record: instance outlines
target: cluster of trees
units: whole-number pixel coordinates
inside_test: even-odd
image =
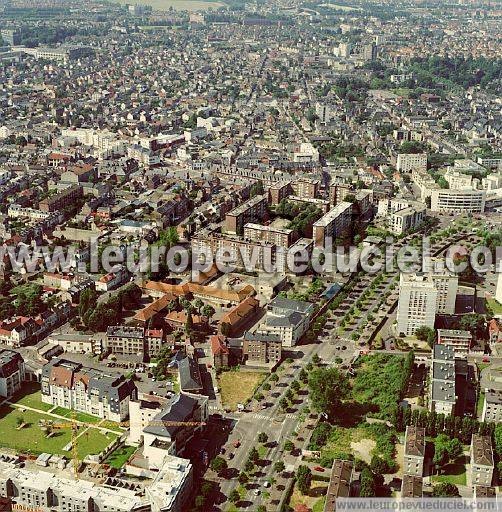
[[[371,413],[375,418],[390,420],[395,417],[398,407],[398,403],[405,392],[413,364],[414,355],[411,351],[406,358],[397,355],[379,354],[361,357],[356,363],[360,369],[356,374],[353,384],[353,396],[356,401],[365,404],[371,404],[376,409]]]
[[[426,149],[424,144],[420,142],[416,141],[406,141],[401,144],[399,148],[399,152],[401,153],[408,154],[418,154],[422,153],[427,150]]]
[[[418,340],[423,341],[428,343],[428,344],[431,348],[434,346],[436,338],[436,330],[426,326],[421,326],[416,330],[415,335]]]
[[[157,365],[152,369],[152,373],[157,380],[161,381],[166,379],[168,373],[168,369],[172,354],[171,348],[164,346],[160,351],[156,358]]]
[[[309,394],[311,403],[314,409],[321,413],[326,413],[329,418],[334,418],[336,411],[341,403],[349,394],[349,383],[346,375],[335,368],[318,368],[310,372],[308,379]]]
[[[303,495],[307,495],[310,489],[312,478],[312,473],[309,467],[301,464],[298,468],[296,475],[296,482],[298,489]]]
[[[439,434],[436,438],[434,444],[434,453],[433,462],[437,469],[457,460],[463,454],[463,447],[461,441],[457,438],[450,438],[444,434]]]
[[[478,422],[476,419],[465,416],[463,417],[440,414],[423,409],[411,411],[409,407],[398,407],[396,416],[393,422],[397,431],[401,432],[405,430],[406,426],[413,425],[425,428],[426,436],[435,437],[440,434],[444,434],[450,438],[457,438],[464,444],[469,444],[473,434],[491,435],[494,430],[493,424],[482,422]]]
[[[418,57],[411,60],[409,70],[413,72],[415,81],[417,86],[422,86],[429,87],[441,82],[463,87],[464,89],[479,85],[483,89],[500,94],[500,75],[502,63],[502,59],[490,59],[483,57],[476,58],[456,56],[456,57],[431,56],[426,58]]]
[[[196,497],[194,501],[194,507],[192,508],[192,512],[202,512],[207,510],[206,506],[211,495],[213,491],[214,484],[209,481],[204,481],[200,488],[200,493]]]
[[[277,206],[275,210],[276,215],[289,219],[290,221],[288,228],[296,231],[298,235],[303,236],[307,234],[307,230],[311,228],[312,224],[322,216],[322,211],[313,205],[301,206],[284,198]]]
[[[19,287],[16,291],[14,300],[10,293],[12,288],[8,281],[2,281],[0,288],[0,319],[8,318],[14,315],[29,316],[35,316],[47,309],[48,305],[42,300],[43,288],[37,284],[29,284]]]
[[[350,102],[363,102],[367,97],[367,92],[369,88],[369,84],[360,79],[352,77],[341,77],[337,79],[333,88],[334,92],[342,99],[344,99]]]
[[[116,293],[112,295],[105,301],[98,303],[96,291],[91,289],[85,290],[81,293],[79,307],[79,315],[83,326],[87,329],[94,332],[105,331],[109,326],[119,324],[123,317],[124,310],[131,309],[137,306],[141,299],[142,293],[140,288],[135,283],[131,283]]]

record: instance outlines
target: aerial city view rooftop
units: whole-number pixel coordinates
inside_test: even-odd
[[[416,510],[496,510],[502,479],[502,3],[491,0],[138,0],[0,0],[0,512],[314,512],[398,510],[413,502]]]

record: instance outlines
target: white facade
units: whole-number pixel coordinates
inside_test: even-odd
[[[423,326],[434,328],[436,312],[438,292],[433,282],[424,276],[413,274],[401,274],[400,281],[398,309],[397,310],[397,332],[409,336],[414,334],[418,328]]]
[[[427,171],[427,153],[421,153],[419,154],[398,154],[396,167],[398,171],[403,172],[409,172],[413,170],[420,170]]]
[[[456,213],[483,213],[485,209],[486,191],[482,190],[467,189],[459,190],[437,189],[431,191],[431,210],[435,212]]]

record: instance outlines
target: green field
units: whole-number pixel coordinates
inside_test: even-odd
[[[122,446],[116,450],[105,459],[104,463],[109,465],[114,468],[118,469],[122,468],[131,456],[137,449],[136,447],[128,446]]]
[[[498,303],[495,299],[488,299],[487,301],[487,305],[494,315],[502,315],[502,304]]]
[[[440,482],[451,483],[455,485],[459,485],[466,486],[466,468],[465,463],[459,462],[453,464],[449,464],[444,467],[441,475],[435,475],[430,478],[434,482]]]
[[[13,449],[23,453],[39,454],[44,452],[56,454],[64,454],[62,448],[71,441],[71,430],[57,430],[49,439],[39,426],[39,420],[49,420],[54,419],[44,414],[28,411],[23,412],[11,406],[4,406],[0,407],[0,446]],[[21,417],[25,424],[23,428],[18,430],[17,419]]]
[[[40,385],[37,383],[24,383],[22,390],[13,397],[10,402],[29,407],[42,411],[48,412],[53,406],[50,404],[43,403],[41,397]]]
[[[71,442],[71,428],[56,429],[49,438],[39,425],[41,420],[53,421],[58,419],[47,415],[29,410],[23,411],[9,405],[0,406],[0,446],[21,452],[36,455],[43,453],[49,453],[70,456],[68,452],[62,449]],[[111,433],[106,434],[91,428],[78,439],[78,450],[79,458],[83,459],[86,455],[99,453],[118,436]],[[22,428],[18,428],[18,418],[22,419],[25,424]]]
[[[95,424],[101,421],[101,418],[90,415],[85,413],[79,412],[75,412],[75,417],[76,421],[82,422],[84,423]],[[73,419],[73,411],[71,410],[60,407],[56,407],[52,412],[52,413],[69,419]]]
[[[78,439],[78,456],[81,460],[90,454],[97,454],[104,450],[109,444],[117,438],[117,435],[110,433],[105,433],[93,428],[88,428]]]

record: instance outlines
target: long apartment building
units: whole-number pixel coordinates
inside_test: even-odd
[[[440,189],[431,190],[431,211],[435,212],[450,213],[484,213],[485,209],[486,195],[486,190],[464,189],[460,190]]]
[[[129,401],[137,398],[137,390],[134,382],[122,375],[110,375],[99,370],[85,367],[82,364],[59,358],[54,358],[42,368],[41,388],[42,394],[42,402],[89,414],[113,421],[120,422],[127,418],[129,411]]]
[[[182,512],[188,502],[192,488],[193,475],[192,466],[189,460],[167,455],[160,470],[155,472],[143,469],[143,473],[153,478],[147,481],[143,480],[142,486],[134,485],[131,480],[108,479],[102,483],[83,479],[75,480],[46,471],[21,468],[12,460],[0,460],[0,495],[10,499],[16,510],[26,510],[66,512]]]
[[[249,223],[258,222],[262,220],[267,212],[268,206],[267,196],[263,195],[258,195],[245,202],[226,214],[225,221],[225,232],[229,234],[236,234],[241,235],[243,232],[245,224]]]
[[[433,349],[430,379],[430,399],[429,404],[430,410],[440,414],[450,415],[454,414],[457,400],[456,391],[456,370],[455,355],[453,347],[449,346],[436,344]]]
[[[118,326],[112,326],[108,327],[105,342],[105,346],[111,353],[122,356],[133,355],[148,356],[152,357],[158,354],[162,347],[164,338],[162,329],[145,329],[141,327]]]
[[[352,223],[352,219],[353,207],[352,203],[347,202],[343,202],[338,204],[326,214],[313,224],[313,238],[316,246],[323,246],[325,247],[334,243],[337,238],[341,238],[347,235],[350,231]]]
[[[212,254],[214,262],[217,253],[228,255],[232,260],[232,264],[238,268],[246,268],[249,264],[250,270],[264,270],[270,262],[274,266],[276,261],[277,248],[274,244],[263,241],[254,241],[246,240],[233,236],[202,231],[193,236],[191,243],[192,254]]]
[[[261,241],[273,244],[279,247],[289,248],[292,245],[294,234],[293,230],[284,228],[279,228],[271,226],[264,226],[259,224],[249,223],[244,226],[244,239],[257,242]]]
[[[64,209],[66,207],[73,204],[74,200],[81,198],[83,195],[83,187],[79,185],[73,185],[58,193],[50,197],[43,200],[39,203],[39,209],[43,212],[53,212]]]

